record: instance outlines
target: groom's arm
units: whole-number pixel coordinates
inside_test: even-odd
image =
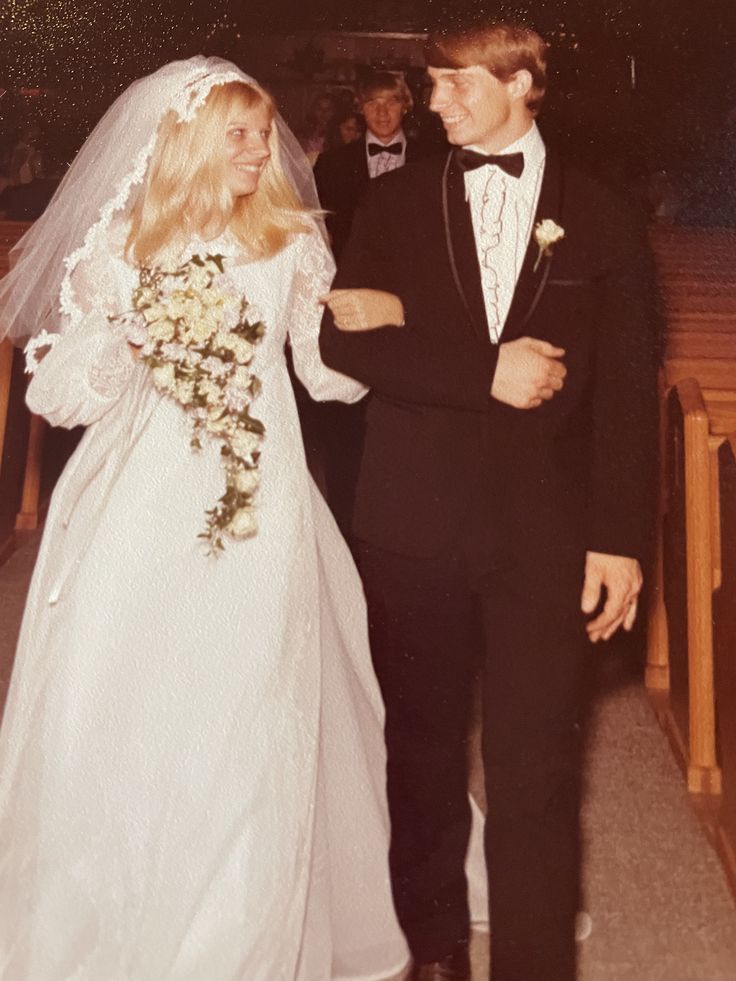
[[[591,508],[587,544],[590,551],[643,558],[647,553],[653,523],[658,455],[658,371],[661,361],[662,338],[656,300],[654,267],[644,221],[637,212],[614,199],[608,212],[601,209],[599,218],[602,258],[600,299],[595,330],[591,409]]]
[[[338,329],[330,310],[326,308],[322,323],[320,345],[322,357],[327,365],[359,380],[377,392],[394,399],[428,405],[483,411],[487,410],[498,357],[498,347],[478,342],[470,331],[459,331],[451,343],[436,331],[422,328],[405,304],[406,323],[400,327],[388,325],[367,331],[351,332]],[[385,199],[385,188],[372,189],[356,211],[349,241],[343,253],[334,284],[335,288],[370,288],[400,293],[393,285],[411,273],[409,269],[394,269],[395,260],[387,255],[385,225],[380,218]],[[401,263],[411,264],[411,255],[400,258]]]
[[[597,324],[592,406],[592,487],[585,578],[580,607],[589,614],[598,606],[603,587],[606,595],[605,607],[586,627],[592,641],[607,640],[621,626],[630,630],[634,623],[642,581],[641,565],[648,558],[654,526],[658,453],[658,418],[657,375],[661,359],[662,337],[656,301],[654,268],[643,219],[616,202],[608,214],[600,208],[599,225],[604,243],[600,314]]]

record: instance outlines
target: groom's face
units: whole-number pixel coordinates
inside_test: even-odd
[[[477,146],[490,154],[502,149],[514,140],[515,99],[512,93],[512,83],[501,82],[483,66],[472,66],[465,68],[427,68],[433,86],[430,102],[430,109],[439,115],[444,125],[449,142],[459,146]]]

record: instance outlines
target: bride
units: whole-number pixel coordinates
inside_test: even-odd
[[[334,270],[323,240],[308,163],[265,92],[228,62],[199,57],[170,65],[131,86],[110,109],[80,152],[48,210],[20,244],[14,270],[0,284],[1,331],[30,341],[28,405],[55,425],[88,427],[56,488],[27,603],[0,741],[0,977],[6,981],[177,981],[375,979],[398,974],[409,957],[393,912],[387,866],[388,819],[384,794],[383,712],[371,667],[361,587],[350,555],[308,474],[283,350],[288,334],[298,375],[315,398],[354,401],[365,395],[361,385],[323,366],[318,353],[319,304]],[[209,555],[198,535],[233,472],[223,469],[222,440],[210,432],[192,449],[192,413],[154,383],[149,347],[132,346],[126,326],[143,267],[181,268],[208,255],[221,256],[230,287],[266,327],[249,368],[261,383],[252,410],[266,432],[247,462],[259,480],[252,502],[258,531],[243,538],[234,523],[220,528],[225,548]]]

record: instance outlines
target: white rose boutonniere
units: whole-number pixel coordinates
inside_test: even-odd
[[[537,223],[534,230],[534,238],[539,248],[539,252],[534,266],[532,271],[536,272],[543,256],[552,256],[552,246],[560,240],[565,237],[565,230],[552,219],[546,219]]]

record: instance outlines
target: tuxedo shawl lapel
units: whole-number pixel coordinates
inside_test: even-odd
[[[553,152],[547,152],[545,168],[537,207],[532,226],[532,232],[520,275],[502,335],[504,342],[521,336],[540,300],[548,281],[554,257],[554,247],[549,256],[543,256],[538,263],[539,247],[535,239],[534,233],[537,223],[546,219],[550,219],[560,224],[564,200],[564,175],[562,163],[558,155]]]
[[[443,174],[443,213],[447,248],[456,287],[469,319],[480,338],[487,340],[489,335],[477,250],[469,203],[466,199],[464,175],[454,163],[452,151],[447,158]],[[537,264],[539,248],[532,232],[503,333],[504,342],[521,336],[538,303],[547,284],[554,256],[554,250]],[[547,218],[559,223],[564,202],[564,176],[562,162],[555,152],[548,152],[538,203],[532,226]]]
[[[443,218],[447,251],[456,288],[469,320],[480,339],[487,342],[489,338],[487,319],[481,281],[481,276],[469,202],[466,201],[464,176],[454,162],[454,155],[452,150],[447,157],[442,177]]]
[[[368,166],[366,142],[365,137],[356,141],[351,145],[350,149],[353,159],[353,173],[357,184],[367,183],[370,179],[370,174]]]

